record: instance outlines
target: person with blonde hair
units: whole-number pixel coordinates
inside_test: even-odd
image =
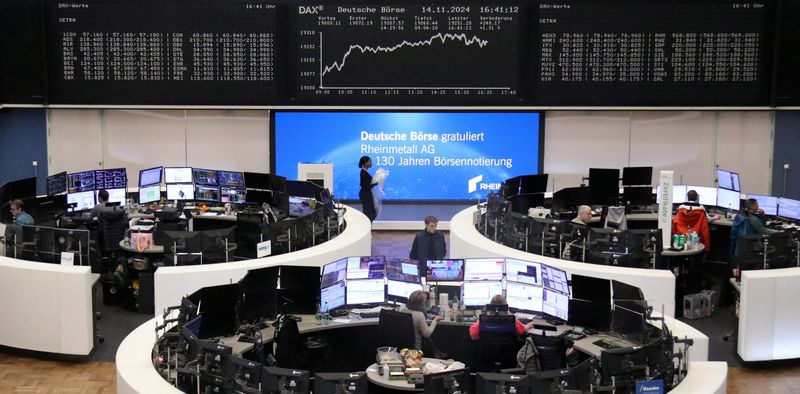
[[[517,335],[522,335],[529,329],[533,328],[533,322],[526,324],[522,324],[517,318],[515,320],[516,331]],[[480,320],[469,327],[469,336],[474,340],[479,340],[480,324]],[[490,304],[495,305],[508,305],[504,295],[498,294],[491,299]],[[507,309],[506,310],[497,312],[489,310],[482,312],[488,316],[505,315],[510,315]]]

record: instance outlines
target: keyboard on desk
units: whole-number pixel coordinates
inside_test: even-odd
[[[361,312],[356,314],[363,319],[372,318],[378,318],[380,317],[380,313],[379,311],[377,312]]]

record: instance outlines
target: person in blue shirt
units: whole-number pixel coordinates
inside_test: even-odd
[[[11,202],[10,207],[11,214],[14,218],[14,223],[17,225],[34,225],[34,220],[31,215],[24,211],[24,203],[21,199],[16,199]]]

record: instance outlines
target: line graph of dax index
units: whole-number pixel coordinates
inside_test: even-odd
[[[519,63],[519,20],[521,12],[519,6],[429,5],[375,6],[365,5],[325,5],[297,7],[298,99],[305,100],[327,99],[365,101],[376,98],[386,101],[414,101],[433,102],[444,99],[448,101],[511,101],[517,99]]]

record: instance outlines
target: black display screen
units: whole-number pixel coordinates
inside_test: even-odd
[[[536,48],[532,51],[536,68],[534,78],[536,103],[554,105],[762,105],[769,101],[771,74],[773,8],[771,1],[633,1],[557,0],[540,2],[537,9]]]
[[[374,3],[370,4],[331,4],[294,7],[296,49],[297,53],[296,75],[297,81],[296,100],[301,101],[342,101],[364,103],[397,102],[453,103],[476,102],[508,102],[518,99],[520,46],[520,20],[524,14],[520,5],[429,4],[423,5]]]
[[[275,101],[276,59],[276,5],[260,0],[166,0],[127,1],[123,0],[53,0],[48,3],[48,67],[52,103],[115,104],[222,104],[263,104]]]

